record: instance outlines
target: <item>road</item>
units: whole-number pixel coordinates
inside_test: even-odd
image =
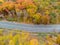
[[[0,21],[0,28],[4,28],[11,29],[24,30],[30,32],[54,32],[55,31],[60,32],[60,25],[38,25],[26,24],[22,24],[10,22]]]

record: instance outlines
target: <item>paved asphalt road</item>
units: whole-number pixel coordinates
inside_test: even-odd
[[[10,22],[0,21],[0,28],[3,28],[12,29],[25,30],[31,32],[51,32],[55,31],[60,32],[60,25],[38,25],[26,24],[21,24]]]

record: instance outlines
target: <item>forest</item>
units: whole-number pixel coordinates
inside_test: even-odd
[[[43,32],[30,32],[18,30],[12,29],[0,29],[0,45],[60,45],[60,33],[54,32],[44,33],[46,32],[41,33]]]
[[[22,23],[33,24],[60,24],[60,0],[0,0],[0,20],[12,21],[13,23],[13,21],[16,22]]]
[[[0,0],[0,45],[60,45],[60,31],[59,33],[60,29],[59,27],[58,26],[60,25],[50,25],[50,26],[47,24],[60,24],[60,0]],[[36,31],[40,30],[40,27],[42,32],[32,32],[33,31],[31,30]],[[54,31],[50,31],[53,29],[54,27]],[[46,24],[44,25],[39,25],[40,24]],[[51,30],[46,30],[46,29],[50,29]],[[44,30],[42,29],[44,26]],[[59,32],[57,29],[59,28]],[[26,29],[29,31],[24,30]],[[5,22],[6,20],[8,22]],[[4,22],[2,22],[3,20]],[[34,25],[32,25],[33,23]],[[36,23],[37,25],[35,25]],[[18,29],[19,27],[19,31]],[[31,32],[29,32],[30,30]],[[13,22],[15,23],[12,23]],[[28,24],[30,25],[27,25]],[[46,32],[43,32],[44,31]],[[51,32],[48,32],[49,31]]]

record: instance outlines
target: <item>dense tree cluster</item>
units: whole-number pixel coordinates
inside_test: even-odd
[[[5,29],[0,29],[0,44],[3,45],[60,45],[60,33],[53,32],[45,33],[38,32],[37,34],[37,32],[33,33],[35,32],[30,32],[17,30]]]
[[[2,2],[0,5],[0,20],[4,20],[2,19],[10,21],[22,22],[27,23],[40,24],[60,24],[60,1],[58,0],[17,0],[13,1],[15,0],[11,1],[10,0],[8,1]]]

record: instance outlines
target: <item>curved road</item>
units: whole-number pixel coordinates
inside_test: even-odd
[[[60,25],[38,25],[26,24],[21,24],[10,22],[0,21],[0,28],[3,28],[12,29],[25,30],[31,32],[51,32],[55,31],[60,32]]]

